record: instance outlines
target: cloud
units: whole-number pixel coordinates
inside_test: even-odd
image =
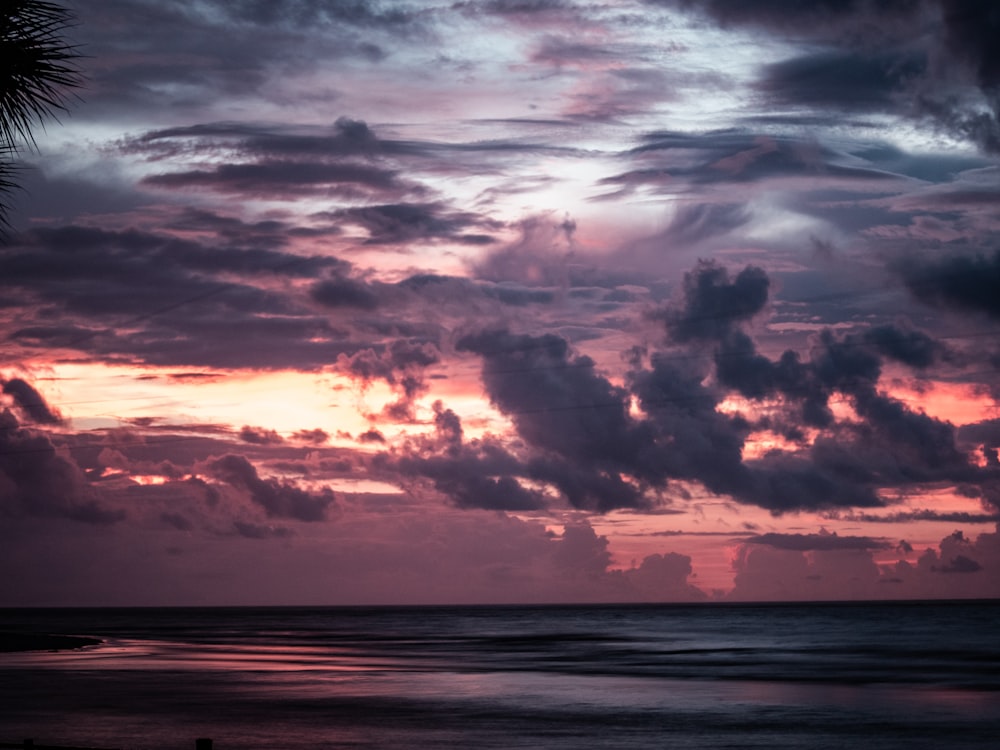
[[[24,517],[61,518],[89,524],[110,525],[123,521],[127,515],[122,510],[109,508],[100,502],[98,496],[79,467],[66,452],[56,447],[48,436],[20,426],[14,415],[5,408],[0,414],[0,514],[10,518]]]
[[[644,557],[638,567],[622,571],[622,575],[630,586],[634,588],[640,600],[666,602],[702,601],[708,597],[704,592],[689,582],[692,572],[691,557],[674,552],[669,552],[664,554],[657,553]]]
[[[257,540],[275,538],[285,538],[295,535],[290,529],[283,527],[266,526],[238,520],[234,520],[233,527],[240,536],[250,539]]]
[[[991,256],[977,255],[958,255],[935,260],[907,260],[896,263],[894,269],[899,274],[907,288],[918,300],[932,306],[969,313],[982,313],[991,318],[1000,318],[1000,300],[995,290],[1000,286],[1000,250]]]
[[[541,336],[519,335],[500,330],[483,332],[462,337],[456,344],[456,350],[474,352],[483,357],[482,377],[491,402],[512,419],[520,436],[540,452],[533,471],[559,486],[576,507],[595,507],[602,510],[643,505],[640,493],[620,476],[623,471],[641,470],[659,472],[642,464],[643,436],[628,414],[626,392],[595,372],[593,359],[583,356],[572,357],[566,340],[551,334]]]
[[[973,542],[958,530],[942,540],[936,548],[930,547],[920,553],[915,563],[905,559],[892,563],[875,564],[873,551],[889,549],[895,546],[865,537],[839,537],[829,533],[809,534],[770,534],[748,540],[738,550],[733,564],[736,572],[735,587],[727,598],[750,601],[856,599],[991,598],[999,591],[994,574],[1000,565],[1000,533],[982,533]],[[904,555],[915,554],[912,545],[902,540],[896,550]]]
[[[64,423],[61,416],[51,408],[40,393],[32,386],[20,378],[13,378],[2,382],[3,384],[2,392],[12,397],[15,405],[21,413],[37,424],[56,425]]]
[[[424,189],[414,185],[407,185],[399,180],[395,171],[359,164],[329,164],[292,161],[264,161],[250,164],[222,164],[210,170],[195,170],[152,175],[143,179],[143,184],[174,189],[205,188],[224,193],[270,198],[276,200],[293,200],[308,194],[357,196],[363,193],[371,195],[400,196],[410,193],[420,194]]]
[[[894,175],[876,164],[865,163],[848,151],[837,149],[828,144],[793,136],[762,133],[736,128],[722,131],[691,133],[668,131],[652,131],[642,135],[642,143],[622,155],[641,163],[643,167],[600,179],[598,185],[620,185],[625,193],[647,185],[669,196],[693,187],[701,192],[714,186],[739,185],[738,200],[746,200],[746,184],[791,179],[807,180],[812,184],[820,177],[825,185],[873,186],[894,179]],[[720,213],[725,223],[732,224],[739,218],[739,209],[731,209],[728,215]],[[717,199],[709,195],[703,198],[708,204]]]
[[[585,357],[572,358],[566,341],[550,334],[536,337],[492,330],[458,340],[457,350],[478,352],[484,359],[483,381],[492,403],[511,418],[520,436],[534,453],[518,471],[553,486],[574,506],[604,511],[618,507],[645,507],[651,502],[646,492],[662,489],[669,479],[697,480],[711,491],[764,507],[778,513],[801,508],[881,505],[872,487],[816,452],[812,460],[790,455],[766,457],[753,462],[743,462],[743,444],[752,429],[747,421],[717,411],[718,396],[701,384],[705,373],[683,371],[662,353],[651,357],[651,369],[634,369],[629,376],[627,389],[615,387],[593,371],[593,362]],[[628,412],[629,393],[634,394],[646,417],[638,420]],[[764,303],[753,297],[752,310]],[[736,310],[747,309],[738,301]]]
[[[762,0],[751,4],[743,3],[738,0],[646,0],[651,4],[675,5],[704,12],[724,25],[746,25],[785,30],[792,30],[820,38],[840,35],[850,31],[854,24],[881,18],[883,21],[898,20],[915,11],[919,6],[918,0],[900,0],[893,2],[881,2],[877,0],[820,0],[806,4],[799,3],[794,0]]]
[[[223,10],[231,19],[271,28],[284,23],[303,28],[329,28],[346,24],[356,26],[398,29],[400,33],[412,33],[414,25],[420,21],[418,15],[401,8],[383,9],[379,3],[368,0],[341,0],[333,4],[319,0],[295,0],[277,5],[259,3],[244,0],[236,2],[219,4],[219,9]]]
[[[356,308],[362,310],[375,310],[380,304],[377,296],[370,287],[361,282],[348,278],[336,277],[318,282],[311,287],[310,294],[311,298],[325,307],[336,308]]]
[[[926,61],[920,56],[883,55],[871,56],[845,51],[835,51],[806,55],[766,66],[759,88],[776,101],[785,104],[795,104],[835,111],[859,112],[876,111],[898,111],[903,104],[899,95],[913,78],[923,73]]]
[[[327,488],[316,494],[309,493],[296,487],[290,483],[272,479],[265,480],[260,478],[255,467],[244,457],[230,454],[208,462],[206,468],[212,476],[240,490],[247,492],[251,501],[262,507],[268,516],[310,522],[325,520],[328,508],[334,503],[333,493]]]
[[[862,338],[873,345],[880,354],[917,369],[924,369],[932,365],[944,352],[944,346],[922,331],[901,328],[891,324],[883,324],[866,329],[862,334]]]
[[[353,207],[339,210],[331,214],[331,218],[360,227],[368,234],[363,244],[377,245],[400,244],[446,240],[469,245],[483,245],[493,243],[494,237],[480,233],[469,233],[463,230],[483,223],[493,230],[500,226],[495,222],[486,222],[478,215],[467,212],[450,211],[441,203],[396,203],[392,204]]]
[[[336,366],[339,370],[354,377],[366,386],[376,379],[384,381],[397,390],[399,399],[388,407],[389,415],[396,420],[412,419],[414,400],[428,389],[424,379],[424,369],[440,361],[441,353],[433,343],[396,339],[387,345],[368,348],[351,355],[342,355],[337,359]]]
[[[490,251],[472,269],[476,279],[498,282],[513,282],[532,287],[565,287],[570,283],[569,254],[572,248],[573,223],[568,220],[557,222],[546,216],[535,216],[523,220],[519,225],[520,235],[517,241]]]
[[[259,445],[278,445],[285,442],[283,437],[274,430],[258,427],[253,427],[245,424],[239,431],[239,437],[243,442]]]
[[[747,224],[751,218],[748,209],[743,204],[728,204],[697,203],[681,207],[674,216],[664,234],[664,239],[680,246],[689,246],[703,241],[712,237],[727,233]]]
[[[759,267],[747,266],[731,282],[726,268],[710,261],[700,261],[694,270],[685,274],[683,288],[684,299],[681,309],[667,311],[665,317],[670,334],[674,341],[685,342],[697,339],[706,340],[716,340],[724,338],[737,323],[748,320],[760,313],[767,301],[770,283],[767,274]]]
[[[127,361],[190,366],[274,368],[323,366],[354,347],[344,341],[348,335],[316,312],[314,305],[292,284],[282,285],[281,281],[313,277],[328,269],[345,270],[350,266],[333,257],[299,255],[272,250],[220,246],[135,229],[111,231],[69,225],[58,229],[37,229],[18,236],[17,240],[0,250],[0,272],[10,293],[17,295],[26,314],[5,323],[10,337],[23,345],[75,349]],[[36,308],[41,302],[63,312],[57,319]]]
[[[300,430],[293,433],[293,438],[310,444],[320,445],[328,441],[330,436],[327,432],[318,428],[308,430]]]
[[[858,550],[889,549],[893,546],[884,540],[869,537],[847,536],[839,536],[835,533],[821,532],[817,534],[805,534],[771,533],[751,536],[744,539],[742,543],[767,545],[779,549],[803,551],[814,550],[853,549]]]
[[[537,491],[526,487],[516,476],[526,472],[519,462],[497,446],[489,443],[474,443],[445,456],[416,457],[412,456],[402,458],[396,466],[405,474],[424,476],[433,481],[435,489],[450,499],[457,507],[509,511],[529,511],[540,510],[548,505],[547,498]]]
[[[766,67],[759,87],[779,103],[799,105],[807,110],[853,112],[892,110],[918,121],[925,118],[958,137],[972,141],[988,153],[1000,150],[1000,64],[990,42],[1000,26],[990,0],[901,0],[892,3],[875,0],[833,0],[804,4],[781,0],[739,4],[737,0],[645,0],[649,4],[673,7],[707,15],[726,28],[740,27],[775,38],[811,43],[811,52]]]

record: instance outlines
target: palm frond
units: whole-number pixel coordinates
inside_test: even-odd
[[[18,142],[35,143],[31,127],[65,108],[68,91],[81,85],[81,77],[75,63],[78,54],[75,47],[64,40],[63,33],[72,21],[72,14],[60,5],[44,0],[4,0],[4,7],[0,14],[0,60],[4,60],[0,77],[0,141],[6,146],[15,148]]]
[[[9,149],[0,149],[0,239],[5,239],[7,233],[11,228],[7,213],[7,196],[20,186],[15,177],[18,167],[16,163],[9,157]]]

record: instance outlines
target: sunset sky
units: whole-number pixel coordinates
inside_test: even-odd
[[[1000,46],[1000,13],[992,0],[466,0],[73,0],[83,84],[60,121],[48,121],[24,161],[0,258],[0,605],[315,604],[752,600],[1000,596]]]

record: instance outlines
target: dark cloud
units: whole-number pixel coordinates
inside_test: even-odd
[[[181,153],[211,153],[221,146],[236,147],[242,154],[260,159],[318,158],[371,157],[378,155],[414,153],[414,149],[401,142],[378,138],[365,122],[341,116],[332,126],[305,133],[300,131],[288,132],[274,126],[240,122],[202,123],[151,131],[122,143],[125,152],[141,154],[157,159]]]
[[[740,502],[751,503],[778,513],[807,508],[825,508],[841,506],[873,506],[881,504],[872,489],[808,458],[791,455],[768,456],[752,462],[745,462],[742,454],[745,440],[752,427],[739,416],[731,416],[716,410],[719,396],[702,385],[703,373],[679,369],[666,355],[653,356],[652,369],[632,373],[633,390],[657,431],[658,460],[668,476],[699,481],[714,493],[730,495]]]
[[[247,22],[269,28],[285,23],[304,28],[337,26],[345,24],[366,27],[374,27],[404,30],[412,33],[412,27],[420,19],[415,13],[399,8],[384,9],[381,3],[368,0],[339,0],[332,2],[325,0],[288,0],[278,3],[268,3],[255,0],[235,0],[231,2],[218,3],[218,8],[234,21]]]
[[[155,130],[122,141],[118,147],[125,153],[144,156],[152,161],[181,156],[216,156],[221,152],[243,164],[319,164],[370,166],[372,162],[396,165],[401,168],[419,167],[448,174],[455,170],[457,162],[467,157],[473,160],[465,166],[475,171],[485,168],[477,159],[543,151],[566,152],[566,146],[515,140],[478,140],[470,143],[409,140],[401,140],[381,137],[363,121],[341,116],[329,127],[287,126],[241,122],[214,122]]]
[[[768,34],[812,43],[815,51],[765,68],[761,88],[781,103],[797,104],[806,108],[861,112],[890,109],[917,118],[928,118],[940,127],[993,153],[1000,149],[1000,63],[992,42],[1000,31],[1000,19],[991,0],[828,0],[812,3],[798,3],[788,0],[742,3],[737,0],[645,0],[650,4],[671,6],[702,13],[726,27],[743,26]]]
[[[491,402],[514,421],[520,435],[535,445],[582,464],[613,466],[631,463],[632,450],[638,447],[627,408],[627,393],[596,373],[594,362],[586,356],[573,357],[566,340],[551,334],[540,336],[519,335],[500,330],[484,332],[463,337],[456,343],[456,350],[473,352],[483,357],[482,377]]]
[[[440,361],[440,350],[431,343],[398,339],[387,345],[364,349],[352,355],[341,355],[336,362],[337,368],[367,384],[375,380],[383,380],[399,392],[399,400],[390,406],[391,415],[401,420],[412,419],[413,402],[415,398],[427,390],[423,374],[426,368]]]
[[[440,352],[434,344],[428,342],[397,340],[383,347],[368,349],[351,358],[346,368],[349,372],[366,380],[381,378],[392,384],[397,373],[408,373],[421,370],[440,361]]]
[[[476,508],[514,512],[538,510],[546,506],[545,498],[539,492],[526,488],[512,475],[489,475],[491,464],[472,455],[437,459],[433,458],[424,459],[418,463],[404,462],[403,469],[413,468],[422,475],[432,479],[436,489],[453,500],[459,508]]]
[[[996,294],[1000,286],[1000,250],[991,256],[977,255],[971,256],[965,255],[953,256],[935,260],[910,260],[898,262],[894,267],[910,292],[920,301],[933,306],[952,309],[962,312],[978,312],[1000,320],[1000,295]]]
[[[624,392],[593,372],[593,362],[584,356],[571,359],[566,341],[553,335],[535,337],[511,334],[505,331],[489,331],[463,337],[456,343],[457,350],[475,352],[484,358],[483,378],[492,402],[513,420],[520,434],[532,447],[532,455],[522,460],[489,441],[463,445],[461,425],[452,411],[436,407],[437,455],[409,456],[401,465],[404,471],[432,478],[436,487],[462,506],[533,509],[547,505],[545,495],[522,484],[522,480],[547,483],[555,488],[574,507],[595,509],[603,512],[618,507],[634,507],[647,505],[638,487],[620,476],[634,461],[639,438],[625,409]],[[452,481],[446,476],[451,470],[458,478]]]
[[[858,492],[867,487],[942,479],[961,480],[975,473],[956,443],[955,426],[911,409],[904,403],[877,390],[881,371],[880,349],[889,351],[899,360],[916,367],[924,367],[935,349],[924,335],[886,326],[838,339],[829,331],[821,332],[809,362],[801,362],[794,352],[786,351],[776,363],[756,353],[752,340],[738,331],[723,341],[715,356],[719,380],[749,398],[759,399],[776,395],[784,396],[786,408],[795,403],[802,424],[836,431],[837,440],[816,439],[811,450],[812,466],[841,482],[855,485]],[[862,422],[854,425],[837,425],[828,404],[835,393],[849,398]]]
[[[857,550],[888,549],[893,547],[886,540],[862,536],[839,536],[835,533],[803,534],[775,533],[768,533],[748,537],[742,540],[746,543],[766,545],[780,549],[804,551],[818,550],[853,549]]]
[[[630,389],[648,417],[647,423],[653,430],[654,443],[647,448],[650,463],[663,471],[662,476],[703,481],[714,492],[734,492],[748,485],[749,473],[742,461],[742,449],[749,425],[716,411],[718,396],[703,385],[704,373],[662,354],[653,354],[650,369],[634,369],[630,375]]]
[[[803,361],[797,352],[788,349],[775,361],[758,353],[753,339],[736,325],[763,308],[767,300],[768,278],[759,268],[742,284],[731,282],[724,269],[703,263],[685,279],[684,304],[664,314],[674,340],[716,342],[714,371],[719,384],[751,399],[780,398],[780,408],[756,427],[776,430],[792,440],[803,441],[803,425],[826,430],[803,455],[773,454],[744,463],[741,446],[750,426],[727,421],[715,411],[716,398],[701,386],[702,371],[686,376],[663,355],[653,357],[653,370],[635,372],[633,389],[651,420],[663,429],[685,458],[679,466],[667,463],[669,475],[699,479],[708,489],[780,511],[810,503],[820,507],[879,505],[876,487],[944,480],[980,483],[980,493],[985,491],[987,475],[970,465],[967,456],[957,447],[955,426],[913,409],[879,390],[883,355],[918,369],[927,369],[940,357],[944,347],[923,332],[887,324],[839,337],[825,329],[814,340],[809,360]],[[838,423],[828,403],[835,396],[849,399],[861,421]],[[683,415],[692,425],[681,434],[676,433],[683,422],[675,412],[664,420],[654,409],[659,400],[678,413],[686,402],[703,410]]]
[[[761,0],[751,3],[746,3],[739,0],[646,0],[649,4],[670,5],[699,10],[706,13],[724,25],[749,25],[782,30],[792,30],[819,37],[842,34],[850,30],[846,27],[859,18],[866,21],[880,18],[883,22],[896,20],[917,10],[920,5],[919,0],[818,0],[804,4],[793,0]]]
[[[450,409],[446,409],[441,401],[435,401],[433,405],[435,430],[439,442],[448,454],[453,454],[461,448],[464,436],[461,421],[457,414]]]
[[[957,555],[945,564],[933,567],[936,572],[945,573],[972,573],[980,571],[983,569],[982,565],[978,562],[970,558],[963,555]]]
[[[168,365],[273,368],[293,367],[318,368],[335,360],[339,354],[357,349],[346,342],[347,332],[333,326],[293,284],[283,285],[281,281],[315,276],[328,269],[339,274],[350,266],[339,259],[212,244],[135,230],[110,231],[72,226],[55,229],[40,229],[25,233],[0,251],[0,271],[7,289],[20,296],[28,307],[8,336],[25,345],[56,348],[69,347],[126,361],[140,361]],[[48,311],[40,310],[30,302],[47,304]]]
[[[573,10],[579,8],[575,3],[564,0],[484,0],[480,2],[473,2],[459,3],[460,7],[464,7],[474,12],[483,12],[508,17],[526,16],[530,17],[539,14],[547,14],[556,11]]]
[[[243,456],[230,454],[209,462],[207,468],[214,477],[240,490],[247,492],[251,501],[262,507],[268,516],[311,522],[325,520],[327,509],[334,503],[333,493],[327,489],[315,494],[300,489],[292,484],[274,479],[265,480],[260,478],[255,467]]]
[[[991,419],[964,425],[959,428],[958,435],[959,439],[966,443],[981,444],[988,449],[994,449],[1000,446],[1000,419]],[[997,458],[994,453],[993,459]]]
[[[683,286],[684,301],[680,309],[667,311],[664,316],[671,336],[676,342],[685,342],[693,340],[716,340],[724,338],[736,324],[750,319],[762,310],[767,301],[770,282],[766,273],[759,267],[747,266],[731,282],[726,268],[710,261],[700,261],[694,270],[685,274]]]
[[[49,436],[21,427],[13,414],[7,409],[0,411],[0,514],[9,517],[30,516],[48,518],[62,518],[90,524],[109,525],[122,521],[125,517],[124,511],[108,508],[103,505],[83,473],[67,452],[56,447]]]
[[[478,245],[488,244],[494,241],[492,237],[479,233],[468,233],[463,230],[484,222],[493,229],[500,228],[496,222],[485,222],[483,218],[471,213],[450,211],[441,203],[399,203],[348,208],[335,212],[332,217],[341,221],[359,226],[368,233],[365,244],[402,244],[413,242],[445,239],[463,244]]]
[[[945,29],[945,40],[949,51],[972,66],[979,83],[984,89],[994,89],[1000,85],[1000,56],[995,41],[1000,30],[1000,14],[995,3],[988,0],[942,0],[943,17]]]
[[[309,430],[300,430],[293,433],[293,438],[304,442],[316,445],[320,445],[326,442],[330,437],[328,433],[321,429],[317,428]]]
[[[944,346],[922,331],[903,329],[891,324],[885,324],[866,329],[862,336],[863,340],[870,343],[881,355],[918,369],[925,369],[934,363],[944,352]]]
[[[242,2],[180,2],[168,5],[152,4],[138,0],[87,0],[74,5],[79,23],[73,30],[73,39],[85,49],[99,50],[99,65],[86,65],[88,110],[98,117],[145,110],[162,119],[166,111],[188,115],[218,101],[220,96],[261,97],[281,105],[288,105],[287,89],[271,90],[268,83],[275,71],[310,70],[326,61],[361,61],[370,65],[386,58],[402,33],[409,39],[433,40],[433,35],[422,19],[426,14],[355,0],[339,3],[299,0],[278,3]]]
[[[921,75],[925,67],[924,60],[919,57],[908,58],[897,56],[865,56],[845,51],[810,54],[766,66],[759,86],[768,96],[781,103],[828,109],[859,112],[874,111],[894,111],[900,109],[899,92],[915,77]]]
[[[375,310],[379,305],[379,299],[368,284],[348,278],[342,277],[337,277],[318,282],[311,287],[310,294],[311,298],[326,307],[335,308],[356,308],[362,310]]]
[[[392,467],[405,476],[419,476],[431,480],[435,489],[447,497],[458,507],[511,511],[529,511],[542,509],[548,505],[547,498],[537,490],[525,486],[519,479],[529,476],[526,467],[498,443],[492,439],[478,440],[462,444],[460,423],[452,411],[439,411],[436,424],[440,453],[412,452],[395,461]]]
[[[1000,521],[1000,513],[973,513],[961,511],[957,512],[940,511],[929,509],[923,509],[912,511],[901,511],[881,514],[858,512],[845,512],[832,511],[827,514],[830,518],[855,522],[874,523],[906,523],[914,521],[943,522],[969,524],[994,524]]]
[[[64,422],[59,414],[50,407],[42,395],[32,386],[22,379],[13,378],[4,382],[2,392],[12,397],[17,408],[32,421],[38,424],[58,425]]]
[[[721,341],[715,353],[716,376],[722,384],[735,390],[745,397],[759,400],[779,393],[801,399],[803,405],[801,419],[805,425],[822,427],[831,423],[833,416],[827,405],[828,393],[811,366],[801,362],[798,352],[790,350],[784,352],[775,362],[757,352],[756,345],[750,336],[741,331],[732,331]]]
[[[222,164],[211,170],[196,170],[155,175],[144,178],[144,184],[175,189],[204,188],[226,193],[235,193],[281,200],[292,200],[307,194],[356,196],[362,191],[372,195],[398,196],[423,193],[423,188],[400,181],[395,171],[359,164],[330,164],[289,161],[265,161],[251,164]]]
[[[686,367],[666,354],[654,354],[647,370],[637,360],[624,388],[614,386],[595,372],[588,357],[572,356],[565,340],[552,335],[528,336],[493,330],[458,340],[457,350],[474,352],[483,357],[483,381],[492,403],[509,416],[532,453],[521,461],[520,475],[551,485],[573,506],[604,511],[617,507],[643,507],[672,479],[700,481],[708,490],[781,513],[798,509],[881,505],[874,488],[889,474],[888,470],[861,472],[848,461],[834,461],[820,450],[806,455],[769,455],[753,461],[743,461],[743,445],[753,428],[744,418],[717,410],[721,395],[704,386],[705,374],[690,357]],[[951,442],[951,426],[898,407],[897,402],[865,392],[864,414],[879,437],[897,442],[892,458],[908,466],[928,463],[931,469],[903,477],[915,480],[961,470],[962,463]],[[819,378],[849,380],[855,362],[828,363]],[[742,311],[759,308],[767,298],[751,295],[752,306],[726,303],[724,309]],[[626,406],[633,395],[645,417],[633,417]],[[766,280],[754,273],[745,284],[766,289]]]
[[[278,445],[285,442],[283,437],[274,430],[258,427],[244,425],[239,432],[239,438],[244,442],[259,445]]]

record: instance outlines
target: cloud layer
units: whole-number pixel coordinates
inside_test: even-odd
[[[706,1],[377,3],[79,0],[74,34],[87,84],[71,117],[41,136],[10,218],[15,229],[0,248],[0,471],[1,557],[13,567],[48,549],[38,574],[7,583],[0,604],[250,602],[256,589],[262,602],[575,601],[995,596],[1000,467],[996,410],[1000,79],[996,10],[984,0],[850,0],[811,3]]]

